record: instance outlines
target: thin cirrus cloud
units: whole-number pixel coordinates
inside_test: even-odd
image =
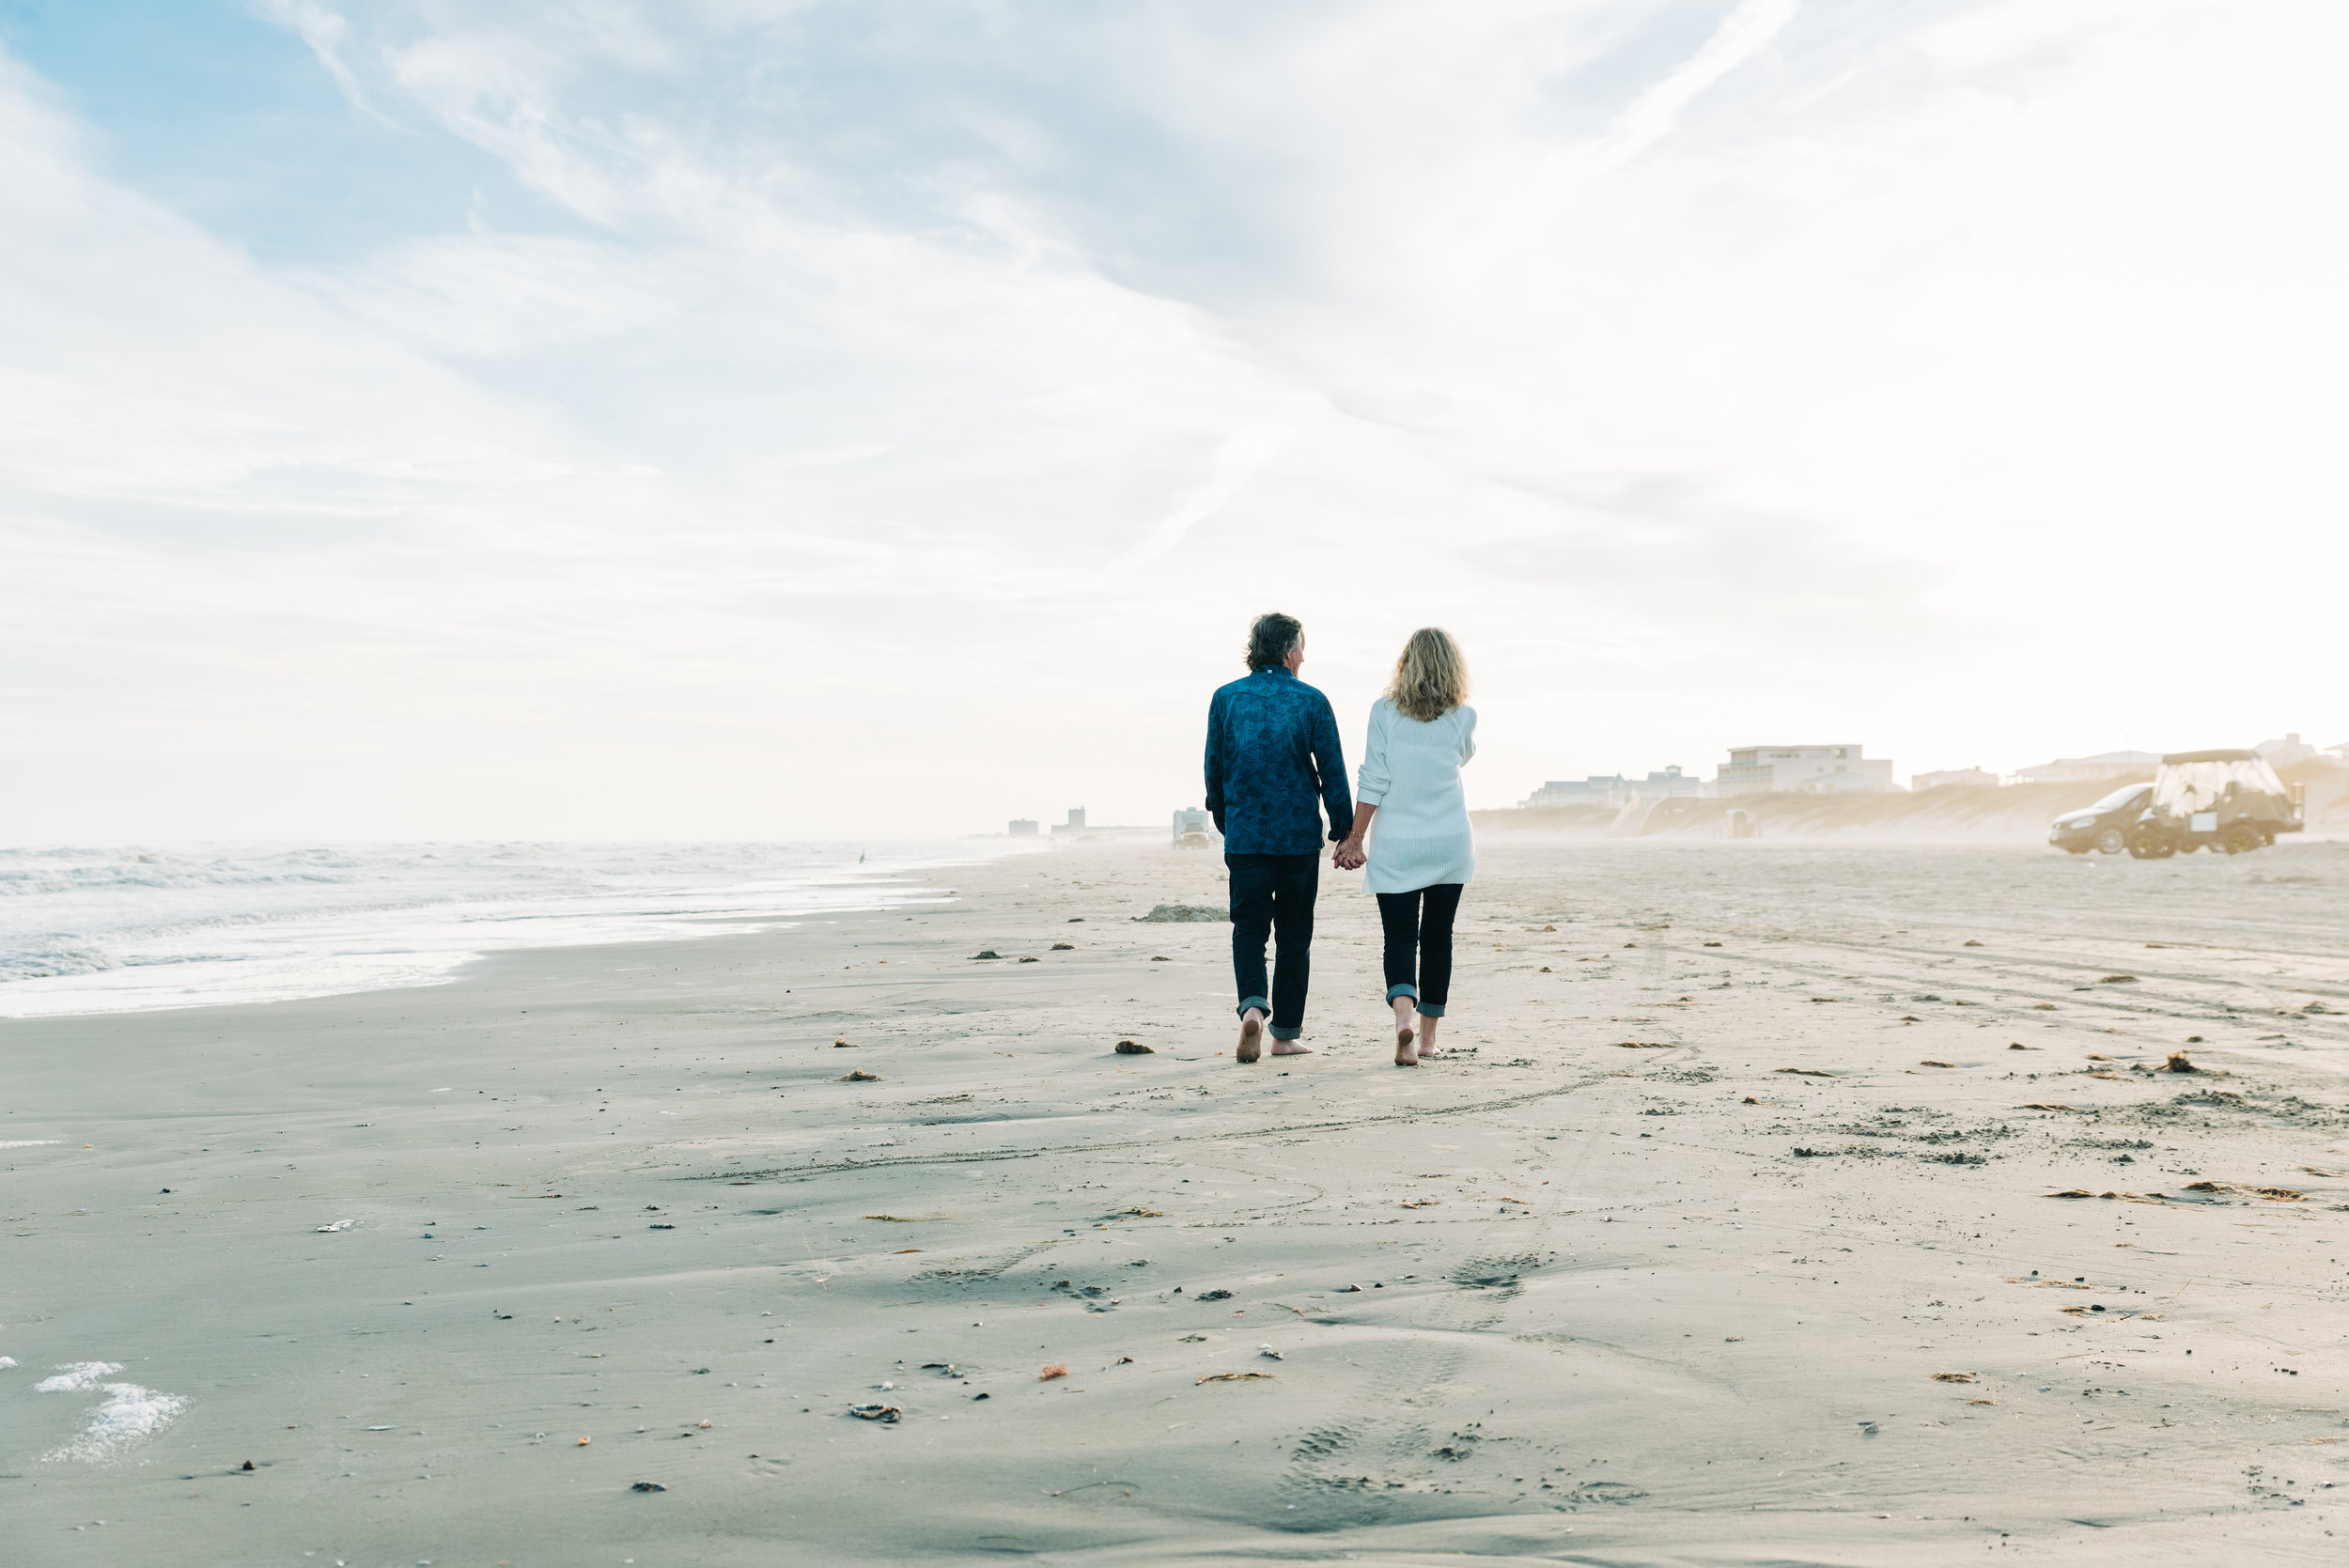
[[[2345,25],[2327,7],[2204,3],[1504,0],[1480,5],[1007,7],[272,1],[257,10],[339,95],[368,165],[448,180],[486,159],[511,190],[402,192],[378,212],[452,214],[350,244],[336,206],[246,237],[231,202],[199,210],[131,165],[132,127],[86,120],[74,71],[0,60],[5,362],[0,362],[0,638],[11,738],[0,801],[36,835],[249,831],[766,836],[978,828],[1083,800],[1097,819],[1154,819],[1192,794],[1198,713],[1250,613],[1278,604],[1309,621],[1315,669],[1352,725],[1403,631],[1442,620],[1468,642],[1482,683],[1478,798],[1500,804],[1550,775],[1683,763],[1774,736],[1858,739],[1912,768],[2349,725],[2316,667],[2344,548],[2316,523],[2344,494],[2324,365],[2341,348],[2340,224],[2303,194],[2345,128],[2318,66]],[[2272,651],[2261,690],[2198,667],[2082,700],[2047,672],[2092,668],[2164,627],[2216,618]],[[2211,571],[2214,516],[2259,516],[2272,548]]]

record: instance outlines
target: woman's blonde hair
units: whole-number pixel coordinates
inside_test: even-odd
[[[1464,658],[1447,631],[1429,626],[1412,633],[1396,663],[1393,676],[1385,695],[1400,714],[1420,722],[1432,722],[1462,704],[1469,694],[1469,675]]]

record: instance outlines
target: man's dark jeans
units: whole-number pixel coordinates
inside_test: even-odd
[[[1295,855],[1227,854],[1234,967],[1240,1011],[1269,1008],[1271,1035],[1277,1040],[1295,1040],[1300,1035],[1310,976],[1310,955],[1320,859],[1318,852]],[[1277,937],[1277,962],[1269,988],[1267,983],[1267,938]]]

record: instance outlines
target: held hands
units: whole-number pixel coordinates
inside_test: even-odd
[[[1342,870],[1358,870],[1366,864],[1367,857],[1361,838],[1355,836],[1350,836],[1335,847],[1332,856],[1333,866]]]

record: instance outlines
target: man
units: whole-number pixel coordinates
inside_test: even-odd
[[[1268,1019],[1274,1055],[1306,1054],[1300,1044],[1323,829],[1321,808],[1327,808],[1329,842],[1346,839],[1354,814],[1333,713],[1325,694],[1296,678],[1306,645],[1299,621],[1277,613],[1260,616],[1252,627],[1247,656],[1250,675],[1220,688],[1211,699],[1206,751],[1206,806],[1225,838],[1236,980],[1241,1026],[1237,1057],[1242,1063],[1257,1062]],[[1267,936],[1277,936],[1277,965],[1267,987]]]

